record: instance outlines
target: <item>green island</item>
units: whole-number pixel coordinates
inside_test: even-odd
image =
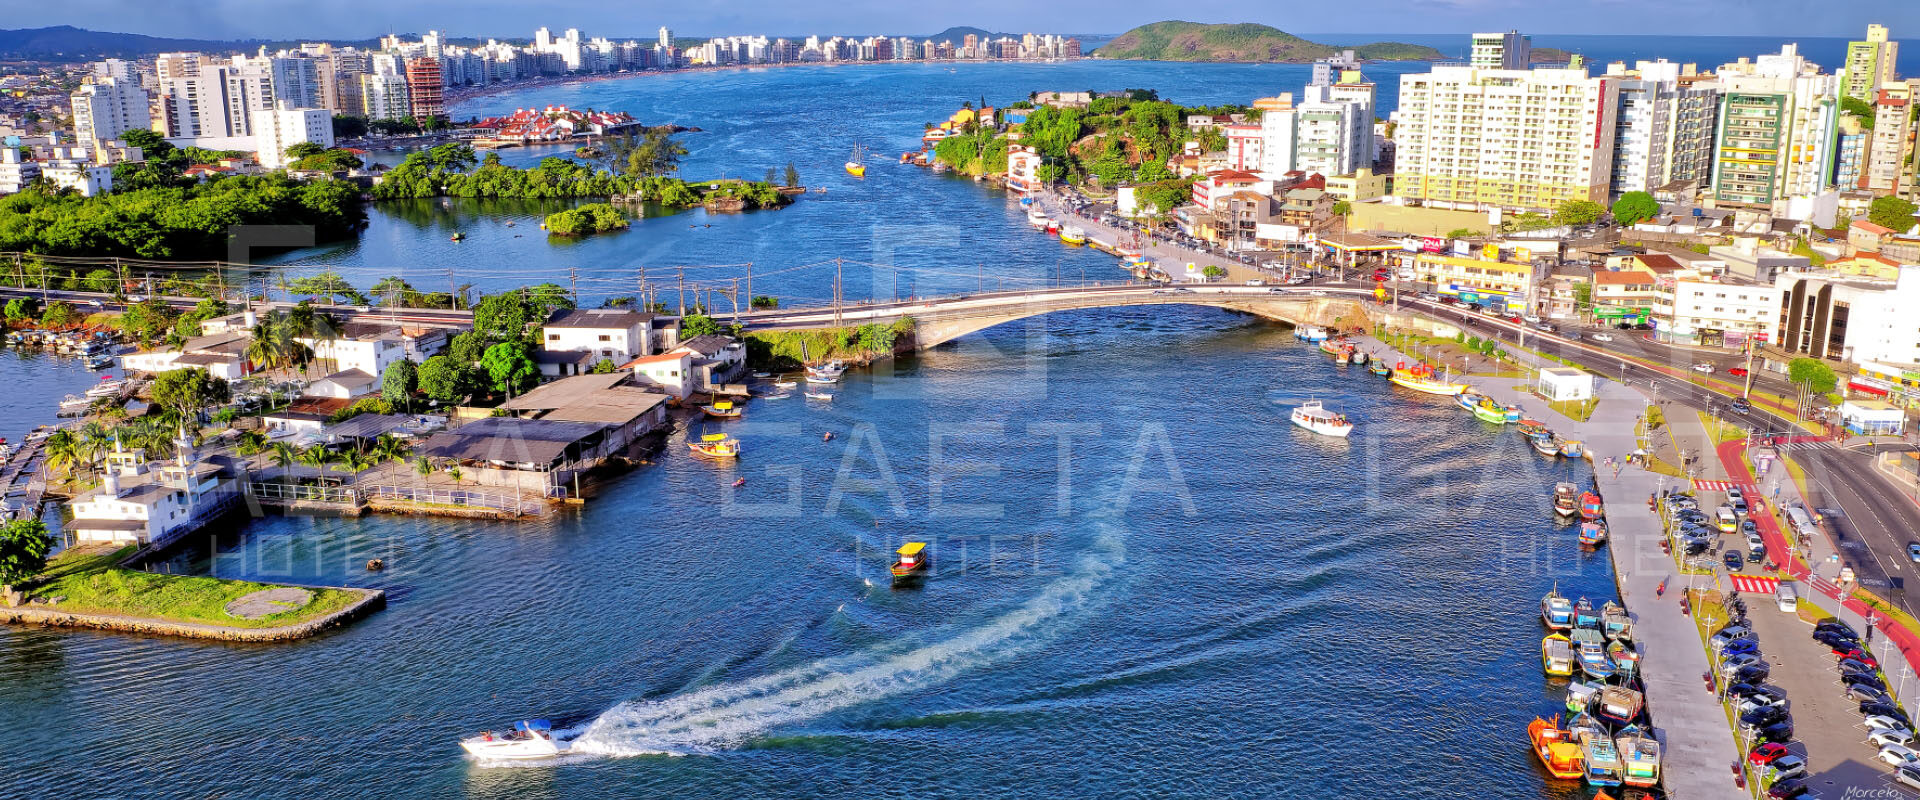
[[[1394,42],[1373,43],[1347,48],[1316,43],[1269,26],[1251,23],[1225,24],[1203,24],[1176,20],[1152,23],[1132,29],[1097,49],[1094,54],[1098,58],[1113,59],[1212,62],[1303,63],[1334,56],[1344,49],[1354,49],[1357,58],[1369,61],[1436,61],[1445,57],[1441,51],[1428,46]]]
[[[675,208],[707,206],[722,210],[764,209],[785,206],[791,200],[770,183],[732,180],[688,181],[670,175],[678,169],[678,157],[685,149],[673,146],[660,156],[630,152],[622,159],[619,148],[608,148],[607,169],[566,158],[548,157],[532,168],[516,168],[503,164],[495,152],[479,158],[471,146],[454,143],[411,153],[381,179],[370,192],[376,200],[446,197],[532,199],[560,199],[625,197]]]
[[[114,565],[132,553],[132,547],[113,550],[91,549],[70,550],[49,562],[31,589],[31,597],[59,601],[42,607],[58,613],[111,615],[187,624],[242,628],[270,628],[309,622],[343,610],[362,597],[362,593],[328,588],[311,588],[312,599],[300,608],[250,619],[226,612],[227,604],[253,593],[280,587],[274,585],[199,576],[171,575],[119,568]]]
[[[900,339],[913,333],[916,323],[910,316],[888,324],[875,323],[854,327],[800,330],[762,331],[747,333],[745,339],[748,363],[756,368],[783,369],[797,369],[802,364],[823,359],[834,359],[863,362],[891,355]],[[688,323],[699,324],[691,316],[683,324],[683,334]]]
[[[609,204],[603,203],[590,203],[548,215],[545,220],[545,228],[550,235],[567,237],[593,234],[629,228],[631,223],[621,211]]]

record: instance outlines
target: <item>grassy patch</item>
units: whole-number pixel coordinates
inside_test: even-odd
[[[1596,397],[1585,400],[1563,401],[1547,401],[1548,407],[1557,412],[1575,421],[1586,422],[1592,415],[1599,401]]]
[[[359,594],[337,589],[312,589],[314,599],[304,608],[252,620],[227,615],[224,607],[229,601],[275,585],[200,576],[168,575],[116,568],[114,564],[131,553],[131,548],[113,551],[87,550],[66,553],[50,562],[33,594],[37,597],[65,599],[49,608],[64,612],[104,614],[176,622],[246,628],[266,628],[308,621],[340,610],[358,599]]]
[[[1920,621],[1906,612],[1896,607],[1872,592],[1863,588],[1856,588],[1852,595],[1874,609],[1878,615],[1891,617],[1911,631],[1920,631]]]
[[[1704,412],[1696,412],[1701,423],[1715,443],[1722,443],[1746,438],[1746,431],[1742,428],[1709,415]]]

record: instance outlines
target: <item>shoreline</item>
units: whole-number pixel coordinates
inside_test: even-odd
[[[386,595],[383,590],[342,587],[327,587],[360,594],[360,598],[342,609],[312,620],[265,628],[246,628],[111,614],[66,612],[48,608],[24,606],[8,608],[0,606],[0,623],[48,628],[88,629],[107,632],[163,636],[240,643],[279,643],[309,638],[327,630],[343,627],[385,607]]]

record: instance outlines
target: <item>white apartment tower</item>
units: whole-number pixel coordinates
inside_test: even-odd
[[[1664,61],[1639,61],[1631,72],[1618,62],[1610,66],[1607,78],[1619,80],[1611,188],[1613,196],[1635,191],[1649,192],[1675,180],[1703,180],[1711,158],[1713,137],[1712,117],[1717,111],[1717,86],[1706,82],[1681,83],[1682,65]]]
[[[281,107],[257,113],[255,117],[255,141],[258,160],[263,167],[274,169],[285,166],[289,161],[285,153],[286,149],[300,143],[309,142],[332,148],[334,141],[330,111],[322,109]]]
[[[77,141],[83,146],[94,147],[99,142],[117,139],[127,130],[151,128],[151,101],[147,93],[134,79],[105,77],[79,87],[70,97]]]
[[[1330,86],[1307,86],[1300,103],[1294,107],[1294,169],[1330,176],[1350,175],[1360,166],[1371,166],[1371,144],[1372,122],[1369,106],[1355,100],[1334,98]]]
[[[1474,68],[1489,69],[1524,70],[1530,66],[1531,46],[1530,37],[1513,30],[1506,33],[1476,33],[1472,35],[1470,63]]]
[[[1435,207],[1478,210],[1490,208],[1551,211],[1570,199],[1605,202],[1610,185],[1618,80],[1589,77],[1583,69],[1510,70],[1438,65],[1430,73],[1402,75],[1396,136],[1396,194],[1407,200]]]

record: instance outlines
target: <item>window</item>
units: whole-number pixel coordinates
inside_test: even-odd
[[[559,334],[555,333],[549,333],[547,336],[548,341],[557,341],[561,338]]]
[[[606,342],[611,340],[611,336],[606,334],[602,334],[598,336],[598,341]]]

